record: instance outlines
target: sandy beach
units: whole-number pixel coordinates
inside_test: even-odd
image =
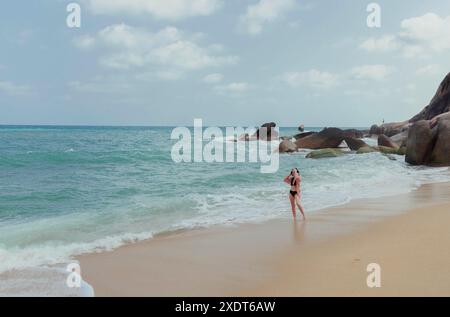
[[[450,222],[450,183],[424,185],[411,193],[390,197],[358,200],[342,206],[330,208],[308,214],[307,222],[303,222],[286,219],[257,224],[213,228],[183,232],[157,237],[151,240],[123,247],[111,252],[84,255],[78,258],[81,264],[83,278],[94,287],[96,296],[450,296],[450,234],[446,224]],[[368,288],[366,284],[368,274],[366,270],[368,263],[378,263],[381,267],[381,288]]]

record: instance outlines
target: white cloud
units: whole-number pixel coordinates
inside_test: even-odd
[[[441,73],[441,69],[440,65],[434,64],[430,64],[417,69],[416,72],[417,75],[436,75]]]
[[[351,74],[353,78],[357,79],[370,80],[382,80],[386,78],[393,73],[394,69],[394,68],[389,66],[383,65],[362,65],[364,66],[355,67],[351,70]]]
[[[157,68],[158,71],[170,72],[196,70],[211,67],[216,67],[238,63],[238,56],[225,55],[217,53],[219,45],[202,46],[199,42],[200,36],[187,34],[174,27],[167,27],[155,33],[142,28],[133,27],[125,24],[119,24],[106,27],[102,30],[94,37],[88,35],[88,42],[84,38],[75,42],[89,44],[93,41],[100,47],[106,50],[107,54],[101,55],[99,63],[107,68],[127,70],[147,68]],[[77,45],[82,48],[87,45]]]
[[[287,72],[278,77],[278,80],[294,88],[302,87],[311,88],[317,90],[325,90],[341,86],[345,86],[348,84],[354,85],[356,83],[351,79],[363,80],[380,81],[389,77],[395,70],[395,68],[387,65],[361,65],[339,73],[334,73],[313,69],[303,72]],[[354,95],[361,93],[354,89],[352,90],[347,90],[349,95]]]
[[[245,14],[240,17],[240,27],[246,32],[252,35],[256,35],[261,33],[263,29],[264,24],[273,22],[283,17],[287,13],[294,8],[296,4],[296,0],[259,0],[259,2],[253,5],[249,5]]]
[[[86,93],[107,94],[122,94],[127,93],[133,90],[134,85],[129,79],[125,79],[119,76],[115,77],[111,76],[104,76],[100,75],[88,80],[82,81],[73,81],[68,83],[68,87],[72,90],[78,92]]]
[[[221,93],[225,93],[240,94],[245,92],[249,90],[250,89],[250,85],[248,83],[244,82],[235,82],[225,85],[215,86],[215,90]]]
[[[313,69],[306,72],[290,72],[286,73],[281,76],[281,80],[286,83],[292,87],[308,86],[313,88],[324,89],[330,88],[338,84],[338,75],[327,72],[320,71],[315,69]]]
[[[177,71],[163,70],[162,71],[144,72],[129,74],[120,73],[115,76],[98,75],[92,78],[85,80],[77,80],[69,82],[67,86],[71,90],[78,93],[113,95],[130,95],[132,96],[139,91],[148,87],[148,83],[156,81],[172,81],[177,80],[183,77],[183,73]]]
[[[402,48],[403,56],[407,58],[412,58],[420,56],[423,57],[427,57],[430,55],[425,51],[427,51],[425,48],[419,45],[406,45]]]
[[[183,78],[184,77],[184,73],[180,71],[167,69],[168,70],[152,71],[146,71],[138,73],[135,73],[133,77],[132,76],[132,80],[136,80],[140,82],[164,81],[175,81]]]
[[[223,75],[219,73],[215,73],[207,75],[206,75],[203,79],[204,82],[208,84],[216,84],[222,81],[223,79]]]
[[[450,48],[450,16],[441,18],[439,15],[432,13],[427,13],[425,15],[408,19],[402,21],[401,26],[403,30],[400,34],[401,38],[415,42],[421,45],[425,45],[435,51],[442,51]]]
[[[137,73],[133,76],[135,80],[148,82],[153,81],[161,81],[159,80],[166,81],[175,81],[183,78],[184,77],[184,73],[180,71],[176,70],[172,70],[168,69],[169,70],[164,70],[149,72]]]
[[[395,36],[390,35],[386,35],[379,38],[370,38],[364,41],[360,46],[362,48],[370,52],[374,52],[378,51],[381,52],[387,52],[397,50],[400,46]]]
[[[164,71],[160,71],[156,72],[156,75],[159,79],[167,81],[172,81],[177,80],[183,77],[183,73],[179,71],[169,70],[162,70]]]
[[[212,14],[219,10],[223,5],[223,0],[84,0],[89,10],[95,14],[114,15],[132,14],[133,15],[147,14],[157,19],[178,20],[191,17],[200,16],[207,16]]]
[[[86,35],[75,38],[73,41],[73,43],[77,48],[82,49],[88,49],[92,48],[95,44],[95,38],[89,35]]]
[[[419,56],[426,57],[433,53],[440,53],[450,49],[450,16],[442,17],[434,13],[428,13],[418,17],[406,19],[401,22],[401,31],[394,35],[386,35],[379,38],[369,38],[362,43],[359,47],[371,52],[377,52],[400,51],[406,57],[410,58]]]
[[[199,69],[207,67],[215,67],[228,64],[233,64],[237,62],[237,58],[233,56],[214,56],[209,54],[207,50],[190,41],[180,40],[169,44],[156,48],[151,52],[151,56],[159,63],[165,65],[173,65],[177,67],[189,69]]]
[[[392,96],[393,92],[390,88],[383,87],[379,87],[377,88],[374,87],[370,89],[365,89],[351,88],[343,91],[343,94],[347,96],[355,97],[360,98],[377,98],[389,96]]]
[[[0,81],[0,92],[2,92],[8,95],[16,96],[20,96],[29,94],[32,90],[30,86],[17,84],[10,81]]]

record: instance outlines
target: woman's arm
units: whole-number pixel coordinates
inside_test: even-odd
[[[290,184],[290,175],[289,175],[285,177],[284,180],[285,183]]]

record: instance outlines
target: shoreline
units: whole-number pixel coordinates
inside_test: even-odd
[[[426,251],[427,247],[411,235],[411,241],[403,241],[396,230],[392,230],[393,223],[407,230],[403,234],[409,234],[422,219],[417,215],[425,211],[435,216],[437,223],[429,227],[433,234],[450,243],[450,234],[435,227],[450,220],[450,213],[442,212],[450,209],[450,183],[426,184],[409,193],[390,197],[359,199],[343,205],[324,209],[309,214],[306,223],[283,219],[270,221],[260,224],[244,224],[229,228],[221,227],[193,230],[167,235],[156,236],[152,239],[124,246],[109,252],[87,254],[76,257],[81,263],[83,279],[94,288],[96,296],[296,296],[302,295],[335,296],[422,295],[432,294],[437,295],[450,295],[450,281],[438,288],[445,281],[422,277],[417,284],[424,293],[404,282],[404,287],[398,282],[395,289],[385,286],[380,289],[370,289],[365,285],[367,260],[370,256],[362,251],[370,252],[362,241],[375,250],[383,249],[380,240],[389,249],[388,239],[404,243],[403,249],[396,249],[397,254],[402,254],[412,245],[416,247],[415,251]],[[388,260],[390,253],[379,252],[379,257],[383,259],[383,268],[391,266],[397,268],[406,261],[407,255]],[[442,268],[450,267],[450,256],[443,250],[434,250]],[[418,263],[407,263],[407,272],[419,272],[430,264],[425,265]],[[425,291],[426,285],[436,285],[437,292]],[[441,244],[434,243],[432,250],[447,245],[445,241]],[[438,274],[439,270],[435,268],[429,274]],[[396,279],[387,273],[387,278]],[[330,266],[326,263],[337,263]]]

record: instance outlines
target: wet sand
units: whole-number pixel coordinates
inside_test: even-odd
[[[129,245],[110,252],[80,256],[83,279],[93,286],[96,296],[398,296],[450,296],[450,229],[450,183],[425,185],[410,193],[391,197],[357,200],[345,205],[310,213],[306,222],[288,219],[276,220],[260,224],[248,224],[225,228],[221,227],[189,231],[157,237],[151,240]],[[370,263],[378,263],[381,267],[381,288],[369,288],[365,282],[369,273],[365,270]]]

